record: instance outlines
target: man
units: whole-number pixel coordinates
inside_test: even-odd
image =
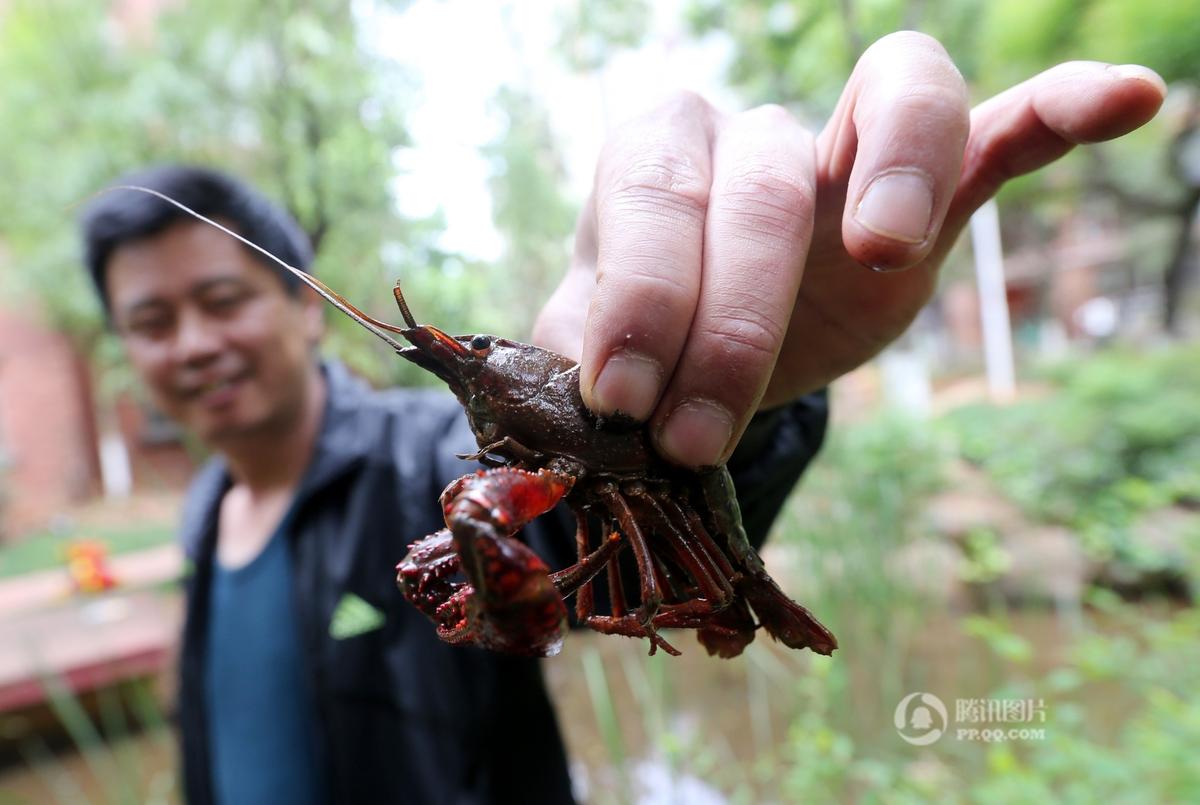
[[[231,239],[135,194],[109,194],[90,209],[85,225],[88,263],[116,330],[159,405],[213,448],[219,458],[196,479],[185,516],[184,540],[194,561],[182,664],[181,715],[187,795],[193,801],[553,802],[571,799],[561,744],[535,662],[442,645],[427,622],[399,599],[390,570],[408,542],[440,527],[436,498],[443,484],[466,468],[450,456],[472,446],[456,404],[434,393],[370,392],[316,355],[322,304]],[[937,267],[971,213],[1007,179],[1052,161],[1078,142],[1115,137],[1151,118],[1165,91],[1157,76],[1141,68],[1079,63],[1057,67],[969,112],[962,79],[938,43],[918,34],[895,34],[876,43],[862,58],[831,121],[815,140],[781,109],[766,107],[726,117],[695,96],[683,96],[616,131],[600,156],[593,193],[580,220],[572,266],[537,322],[533,340],[581,360],[581,391],[592,410],[648,421],[659,451],[674,463],[697,468],[729,460],[752,537],[760,541],[787,491],[819,444],[824,426],[823,396],[810,392],[866,360],[902,332],[933,290]],[[305,268],[310,255],[293,222],[247,189],[211,173],[166,169],[137,179],[214,216],[287,261]],[[552,516],[527,529],[531,544],[556,567],[572,561],[570,525]],[[338,628],[346,607],[383,614],[366,628]]]

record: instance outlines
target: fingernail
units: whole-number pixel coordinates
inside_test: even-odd
[[[1156,72],[1144,66],[1135,64],[1125,64],[1123,65],[1111,65],[1106,69],[1122,78],[1142,80],[1153,85],[1165,96],[1167,92],[1167,86],[1163,78]]]
[[[604,415],[622,414],[642,422],[649,417],[657,403],[662,381],[662,368],[656,360],[636,352],[622,350],[614,353],[605,364],[593,386],[591,397],[597,413]]]
[[[660,449],[671,460],[687,467],[706,467],[720,463],[732,435],[733,417],[724,406],[708,400],[692,399],[682,403],[673,410],[660,430],[658,441]]]
[[[855,218],[861,225],[878,235],[909,244],[918,244],[926,239],[931,221],[933,202],[932,184],[924,175],[910,171],[904,170],[885,173],[874,179],[865,192],[855,211]]]

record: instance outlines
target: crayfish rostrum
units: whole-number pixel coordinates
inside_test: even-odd
[[[646,428],[607,424],[584,406],[579,387],[579,367],[574,361],[546,349],[488,335],[450,336],[433,326],[416,324],[397,285],[393,292],[407,326],[397,327],[368,317],[318,280],[286,264],[249,241],[154,190],[130,187],[159,197],[230,234],[283,266],[406,358],[444,380],[463,406],[480,449],[464,457],[489,467],[451,482],[440,498],[447,527],[414,543],[397,568],[397,580],[407,599],[433,619],[442,640],[520,654],[549,656],[558,652],[568,623],[564,599],[574,593],[577,621],[599,632],[648,638],[652,648],[679,654],[659,633],[660,628],[693,628],[709,653],[731,658],[741,653],[760,625],[784,645],[829,654],[837,647],[835,637],[804,608],[782,593],[746,537],[730,475],[724,466],[697,473],[671,465],[654,453]],[[553,574],[530,548],[513,537],[522,526],[553,508],[564,499],[576,517],[578,563]],[[628,601],[617,557],[627,546],[635,558],[639,587],[636,605]],[[600,572],[606,573],[611,613],[597,615],[593,585]],[[409,347],[388,334],[402,335]]]

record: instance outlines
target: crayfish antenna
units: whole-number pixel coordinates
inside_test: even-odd
[[[99,191],[88,198],[94,198],[105,193],[121,190],[141,192],[154,196],[228,235],[269,259],[291,273],[338,309],[398,351],[406,349],[405,345],[389,336],[386,332],[404,334],[404,329],[377,320],[362,312],[335,291],[313,276],[290,265],[264,248],[225,226],[159,191],[138,185],[115,185]],[[406,314],[406,320],[411,324],[411,316]]]

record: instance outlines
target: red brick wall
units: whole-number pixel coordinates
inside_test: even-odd
[[[185,488],[195,468],[195,464],[180,442],[149,439],[150,431],[147,426],[147,410],[130,395],[122,395],[115,403],[115,419],[128,451],[134,491],[179,491]]]
[[[79,356],[64,335],[51,331],[30,312],[0,310],[0,453],[3,457],[0,473],[0,539],[43,526],[66,507],[99,491],[99,477],[93,414],[85,375]]]

